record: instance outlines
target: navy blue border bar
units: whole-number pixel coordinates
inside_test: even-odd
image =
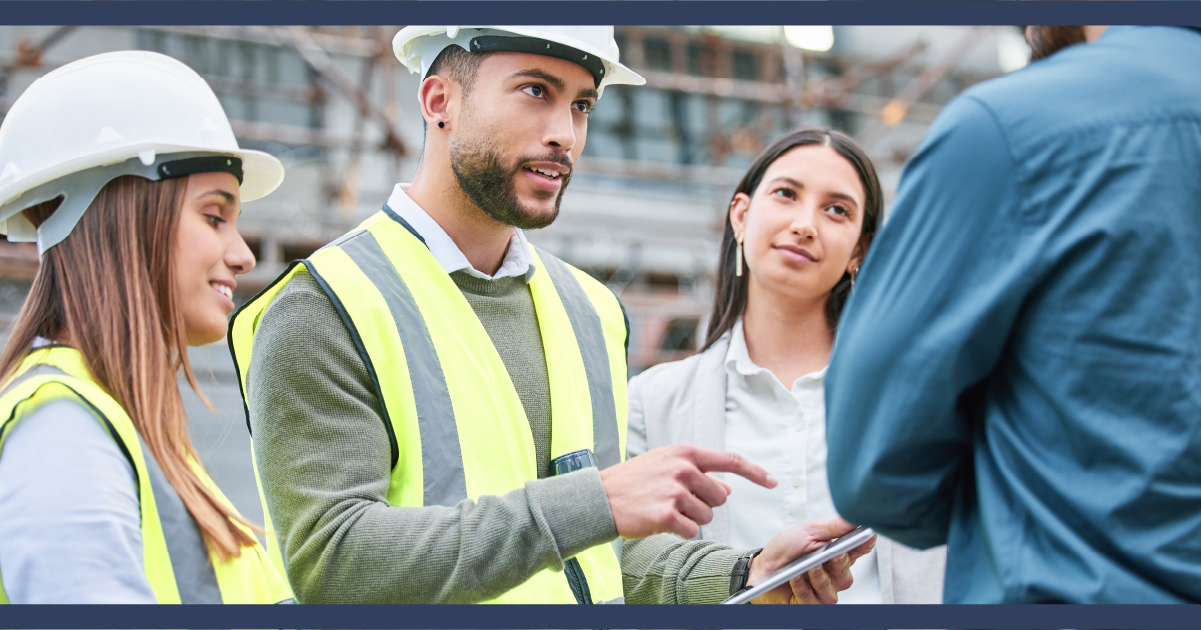
[[[65,24],[70,25],[343,25],[438,23],[452,15],[471,15],[476,22],[511,23],[518,15],[523,23],[554,23],[646,25],[703,24],[783,24],[930,25],[1049,24],[1079,24],[1087,16],[1089,24],[1201,24],[1201,2],[1144,1],[1132,2],[1046,0],[1035,2],[960,0],[815,2],[748,0],[742,1],[676,2],[657,0],[626,2],[599,0],[591,2],[492,1],[472,0],[458,2],[434,1],[393,2],[369,0],[320,0],[305,2],[290,0],[204,0],[96,2],[75,0],[0,0],[0,22],[13,25]]]
[[[240,628],[479,628],[768,628],[881,628],[1044,629],[1049,628],[1159,630],[1197,628],[1201,623],[1201,605],[1084,605],[872,606],[860,605],[838,606],[577,606],[547,605],[481,606],[447,605],[390,606],[382,605],[352,606],[321,605],[311,606],[171,606],[83,605],[75,606],[7,606],[0,609],[0,626],[27,628]]]
[[[449,11],[482,22],[530,22],[643,24],[647,25],[803,23],[883,25],[1036,24],[1102,23],[1115,24],[1201,24],[1201,2],[1129,2],[1083,1],[1003,2],[964,0],[828,2],[715,1],[711,2],[555,2],[553,12],[547,2],[378,2],[367,0],[318,1],[264,0],[253,2],[206,0],[100,2],[0,0],[0,22],[11,25],[52,24],[105,25],[173,24],[315,24],[326,25],[401,24],[444,21]],[[125,606],[0,606],[0,628],[223,628],[246,627],[304,628],[714,628],[888,628],[1039,629],[1048,628],[1166,630],[1201,628],[1201,606],[848,606],[824,607],[592,606]]]

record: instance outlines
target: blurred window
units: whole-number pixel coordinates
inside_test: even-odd
[[[756,54],[748,51],[734,51],[732,56],[733,68],[733,78],[738,79],[755,81],[759,80],[758,58]]]
[[[648,38],[644,40],[644,51],[647,68],[652,70],[659,71],[668,72],[672,71],[672,60],[670,43],[666,40],[654,38]]]
[[[270,44],[140,28],[137,33],[137,46],[142,49],[163,53],[181,61],[203,76],[209,82],[231,120],[320,128],[325,126],[323,102],[318,91],[315,71],[292,49]]]

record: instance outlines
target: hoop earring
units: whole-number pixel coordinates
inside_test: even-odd
[[[736,276],[740,278],[743,274],[743,235],[739,234],[736,238],[737,243],[736,250]]]

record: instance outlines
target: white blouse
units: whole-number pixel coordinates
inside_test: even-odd
[[[803,375],[787,388],[768,370],[755,365],[748,353],[741,319],[733,329],[725,363],[727,375],[725,450],[743,455],[777,477],[780,485],[770,491],[736,475],[724,476],[734,490],[728,501],[731,543],[734,548],[754,548],[763,546],[777,533],[808,520],[827,520],[837,516],[831,497],[826,471],[827,449],[825,430],[824,379],[826,369]],[[839,594],[839,603],[872,604],[883,603],[876,555],[874,551],[858,559],[852,570],[854,586]]]

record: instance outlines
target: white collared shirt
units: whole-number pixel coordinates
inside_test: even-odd
[[[485,279],[524,276],[527,283],[536,271],[529,253],[527,241],[522,230],[514,228],[510,243],[501,265],[495,274],[489,275],[474,268],[458,246],[438,223],[423,209],[406,194],[408,184],[397,184],[387,203],[389,208],[408,223],[425,242],[431,253],[448,274],[465,269],[468,274]]]
[[[754,364],[748,353],[741,319],[733,327],[725,363],[727,375],[725,450],[743,455],[777,477],[780,485],[773,489],[766,489],[736,475],[726,475],[725,479],[734,489],[727,503],[732,547],[744,549],[762,547],[779,532],[808,520],[827,520],[837,516],[830,492],[826,470],[827,450],[825,429],[824,379],[826,368],[801,376],[787,389],[771,371]],[[839,595],[839,603],[883,603],[875,550],[859,559],[852,568],[854,585]]]

